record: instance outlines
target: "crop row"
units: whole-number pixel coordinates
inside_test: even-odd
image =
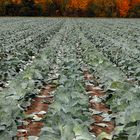
[[[137,140],[140,137],[138,133],[139,125],[139,114],[140,114],[139,110],[140,106],[139,101],[139,95],[140,87],[131,83],[127,82],[125,79],[125,73],[119,70],[119,68],[113,65],[113,63],[101,52],[99,50],[96,45],[96,42],[93,43],[93,41],[90,42],[89,39],[85,38],[85,34],[79,30],[79,35],[81,38],[81,42],[84,42],[81,45],[82,50],[81,53],[85,59],[85,61],[90,67],[97,79],[100,84],[101,87],[104,87],[105,91],[106,91],[109,98],[108,97],[108,102],[107,102],[111,109],[113,110],[115,118],[116,126],[114,133],[114,139],[126,139],[130,140],[133,139]]]
[[[116,38],[112,39],[108,29],[95,19],[94,21],[79,19],[76,21],[73,19],[65,19],[50,27],[46,30],[42,32],[43,28],[39,28],[40,32],[33,38],[31,42],[26,40],[26,44],[24,41],[24,49],[21,43],[14,48],[15,52],[31,51],[31,55],[27,53],[26,57],[36,57],[33,59],[29,59],[33,62],[24,68],[22,72],[15,77],[9,84],[9,88],[5,88],[0,94],[0,106],[2,107],[0,110],[0,136],[2,140],[9,139],[13,136],[15,136],[17,131],[18,121],[28,117],[24,114],[24,110],[30,105],[31,98],[35,97],[40,93],[40,89],[46,85],[51,83],[56,85],[56,90],[52,93],[53,97],[53,101],[49,108],[48,112],[43,120],[45,124],[38,139],[43,140],[49,139],[54,140],[88,140],[101,139],[100,137],[96,137],[94,133],[89,133],[89,126],[95,123],[91,118],[91,113],[89,107],[89,97],[86,91],[83,70],[85,66],[89,69],[91,73],[95,78],[92,82],[96,84],[106,92],[106,97],[105,101],[112,110],[113,113],[110,119],[115,119],[116,127],[113,133],[109,134],[109,136],[104,133],[104,138],[107,137],[110,139],[119,140],[133,140],[131,139],[139,140],[140,136],[139,134],[140,114],[139,110],[140,106],[139,99],[139,93],[140,89],[138,81],[138,75],[129,75],[129,78],[135,78],[136,83],[127,81],[126,72],[130,73],[130,67],[125,63],[121,66],[116,65],[121,61],[130,61],[129,53],[131,52],[131,46],[127,46],[124,52],[123,47],[114,43]],[[139,54],[133,50],[138,50],[134,47],[131,55],[135,57],[130,59],[135,65],[135,69],[139,69]],[[104,20],[103,23],[116,26],[115,23]],[[118,56],[112,61],[115,51]],[[13,66],[10,58],[7,62],[10,62],[9,67]],[[123,27],[122,23],[128,22],[127,20],[125,21],[120,21],[121,26]],[[112,46],[108,46],[111,39],[113,43]],[[44,21],[40,26],[45,26]],[[17,57],[21,58],[22,54]],[[127,65],[127,69],[123,68]],[[3,57],[3,62],[6,62],[4,59]],[[124,53],[126,57],[123,57]]]
[[[63,21],[58,21],[58,24],[57,21],[54,25],[48,26],[46,29],[46,25],[42,26],[33,32],[35,33],[30,35],[26,34],[26,35],[24,39],[21,38],[21,41],[15,42],[9,45],[8,45],[1,47],[1,60],[0,58],[1,64],[0,78],[1,80],[1,86],[4,86],[4,83],[8,81],[14,76],[15,76],[20,72],[24,70],[27,64],[32,62],[32,61],[44,46],[44,44],[45,44],[50,41],[51,37],[61,28],[62,24]],[[31,32],[33,31],[29,30],[28,33],[31,31]],[[24,32],[23,35],[21,36],[24,36]]]
[[[127,80],[131,82],[135,82],[135,84],[139,84],[140,64],[140,59],[139,50],[135,48],[134,43],[126,43],[127,40],[118,34],[118,32],[116,29],[113,33],[112,27],[114,29],[113,27],[108,26],[109,22],[106,26],[106,22],[102,21],[94,20],[96,21],[87,22],[83,25],[82,20],[81,22],[82,24],[78,26],[81,26],[81,29],[85,36],[86,37],[95,45],[98,50],[99,51],[103,53],[110,61],[124,72],[127,77]],[[137,47],[139,47],[138,38],[139,37],[134,38],[137,40]],[[118,38],[119,38],[119,40],[115,39]],[[124,40],[125,40],[125,42],[121,41]],[[104,22],[104,26],[102,25]],[[111,27],[110,28],[110,29],[107,28]],[[133,37],[133,35],[130,36]],[[123,39],[120,39],[121,38]]]
[[[7,33],[7,28],[6,28],[8,25],[4,28],[4,27],[0,30],[1,36],[1,44],[3,47],[12,44],[10,43],[15,43],[22,40],[26,38],[30,35],[31,35],[37,31],[44,30],[42,29],[47,30],[44,28],[51,26],[60,20],[56,21],[57,20],[52,21],[54,20],[43,20],[39,19],[41,20],[36,20],[36,22],[34,22],[34,20],[23,22],[21,22],[17,23],[17,22],[10,26],[11,28]]]
[[[46,125],[42,130],[42,135],[41,133],[40,139],[48,138],[49,139],[82,139],[92,140],[95,136],[89,133],[88,128],[90,124],[90,113],[88,109],[88,97],[84,88],[84,77],[82,71],[80,70],[82,65],[80,60],[77,57],[75,49],[75,46],[77,42],[77,34],[75,34],[75,28],[73,28],[73,24],[70,22],[68,20],[60,30],[50,42],[47,48],[44,44],[44,49],[40,50],[40,55],[34,60],[31,66],[26,68],[21,74],[17,76],[17,78],[12,81],[9,86],[10,88],[3,91],[0,97],[1,101],[1,105],[3,108],[0,113],[1,114],[0,118],[1,122],[1,132],[2,130],[1,137],[4,139],[8,139],[12,136],[14,136],[17,130],[16,127],[17,118],[24,118],[23,110],[27,107],[29,103],[31,98],[39,93],[38,89],[39,89],[51,78],[56,78],[58,79],[51,82],[58,86],[54,94],[54,103],[50,107],[49,111],[47,114],[47,118],[45,119]]]
[[[46,34],[42,34],[41,33],[37,40],[33,40],[38,42],[37,46],[38,45],[43,45],[42,49],[40,49],[39,54],[32,60],[33,62],[28,66],[18,75],[11,81],[10,82],[8,88],[6,88],[1,92],[0,97],[0,106],[2,107],[0,111],[0,130],[1,138],[6,139],[11,139],[16,134],[17,130],[17,118],[21,118],[24,116],[22,108],[26,108],[27,107],[31,97],[39,93],[39,89],[43,86],[47,78],[47,74],[49,71],[49,65],[51,65],[46,63],[51,63],[53,57],[54,53],[52,54],[50,53],[50,49],[53,44],[53,42],[51,42],[51,38],[55,38],[56,31],[57,33],[61,27],[62,22],[57,25],[56,25],[52,27],[53,29],[50,28],[50,31],[48,31],[48,35],[45,33]],[[48,37],[49,37],[49,40],[46,42],[43,41]]]
[[[76,26],[71,22],[66,22],[65,27],[64,26],[62,30],[62,35],[60,36],[55,40],[56,44],[52,46],[52,51],[57,50],[54,58],[55,60],[53,64],[56,66],[51,68],[55,70],[57,69],[56,74],[58,75],[58,79],[51,82],[57,84],[57,87],[54,93],[54,101],[50,106],[49,111],[46,115],[46,117],[45,121],[46,125],[42,130],[42,132],[39,139],[41,140],[46,139],[58,140],[63,139],[72,140],[70,139],[76,140],[80,139],[91,140],[95,138],[88,131],[88,127],[90,123],[90,113],[88,110],[88,97],[84,88],[83,75],[81,70],[80,70],[82,65],[80,60],[77,57],[75,49],[75,46],[77,42],[77,37],[78,37],[74,30],[73,26]],[[61,37],[61,39],[58,38]]]

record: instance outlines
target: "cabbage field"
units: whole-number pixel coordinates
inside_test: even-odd
[[[78,18],[26,18],[28,17],[10,18],[0,18],[0,140],[140,140],[140,19],[132,19]]]

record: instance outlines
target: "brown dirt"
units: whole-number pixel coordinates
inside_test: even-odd
[[[27,115],[30,115],[34,113],[38,113],[42,111],[43,111],[47,112],[48,110],[49,105],[50,105],[53,100],[53,96],[50,95],[51,92],[54,91],[55,87],[54,85],[48,85],[43,89],[42,90],[39,96],[36,97],[31,100],[31,106],[28,107],[24,113]],[[28,125],[24,125],[24,124],[18,127],[18,130],[22,129],[28,131],[26,132],[18,132],[17,135],[17,140],[18,140],[22,137],[23,137],[25,138],[21,140],[28,140],[28,136],[39,136],[40,132],[41,132],[41,128],[43,128],[44,124],[42,121],[36,121],[32,119],[24,119],[26,120],[22,120],[28,123]],[[43,114],[36,114],[36,116],[42,119],[45,115]]]
[[[111,114],[112,112],[108,106],[103,102],[99,103],[95,102],[91,102],[92,97],[94,96],[101,97],[105,95],[105,94],[102,89],[101,89],[97,87],[92,84],[88,84],[90,85],[86,85],[86,91],[87,91],[90,98],[89,99],[89,108],[106,113]],[[115,125],[114,121],[112,120],[109,122],[104,122],[103,119],[104,119],[100,114],[98,115],[92,115],[93,122],[94,121],[96,122],[92,124],[91,125],[89,130],[97,136],[98,136],[103,132],[107,132],[105,133],[110,134],[114,131]],[[84,72],[83,70],[85,80],[95,80],[94,78],[89,72],[87,68],[85,68]],[[106,125],[105,127],[98,126],[98,123],[102,123]],[[104,139],[102,140],[107,140],[105,139]]]

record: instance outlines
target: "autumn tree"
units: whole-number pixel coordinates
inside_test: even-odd
[[[115,0],[91,0],[88,5],[87,12],[89,16],[105,17],[110,17],[115,16],[117,15],[117,11],[116,2]]]
[[[129,10],[129,17],[140,18],[140,2],[138,3],[133,5]]]
[[[5,14],[5,4],[4,6],[5,1],[3,0],[1,0],[0,3],[0,16],[6,15]]]
[[[117,4],[119,11],[120,17],[127,17],[128,15],[128,14],[130,7],[130,1],[128,0],[117,0]]]
[[[58,1],[60,6],[60,12],[63,14],[61,15],[66,15],[67,10],[67,6],[69,2],[69,0],[60,0]]]
[[[40,5],[35,3],[35,1],[33,0],[22,0],[20,4],[20,8],[19,13],[20,16],[41,16],[42,14],[42,9]]]
[[[12,16],[60,16],[81,16],[100,17],[139,17],[140,15],[140,0],[0,0],[0,16],[5,16],[3,15]]]
[[[18,5],[17,5],[12,1],[14,0],[2,0],[0,3],[0,15],[6,16],[4,15],[11,16],[17,16],[18,15],[18,11],[19,9]]]
[[[34,0],[35,4],[35,8],[36,10],[34,11],[39,12],[40,10],[41,13],[39,14],[45,16],[46,14],[47,8],[48,10],[49,2],[52,0]],[[38,9],[38,10],[37,11],[37,9]]]

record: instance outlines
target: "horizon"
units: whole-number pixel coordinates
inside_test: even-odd
[[[89,0],[85,0],[81,2],[80,0],[66,0],[68,1],[60,0],[4,0],[0,2],[0,16],[36,16],[65,17],[126,17],[133,18],[140,17],[140,0]]]

